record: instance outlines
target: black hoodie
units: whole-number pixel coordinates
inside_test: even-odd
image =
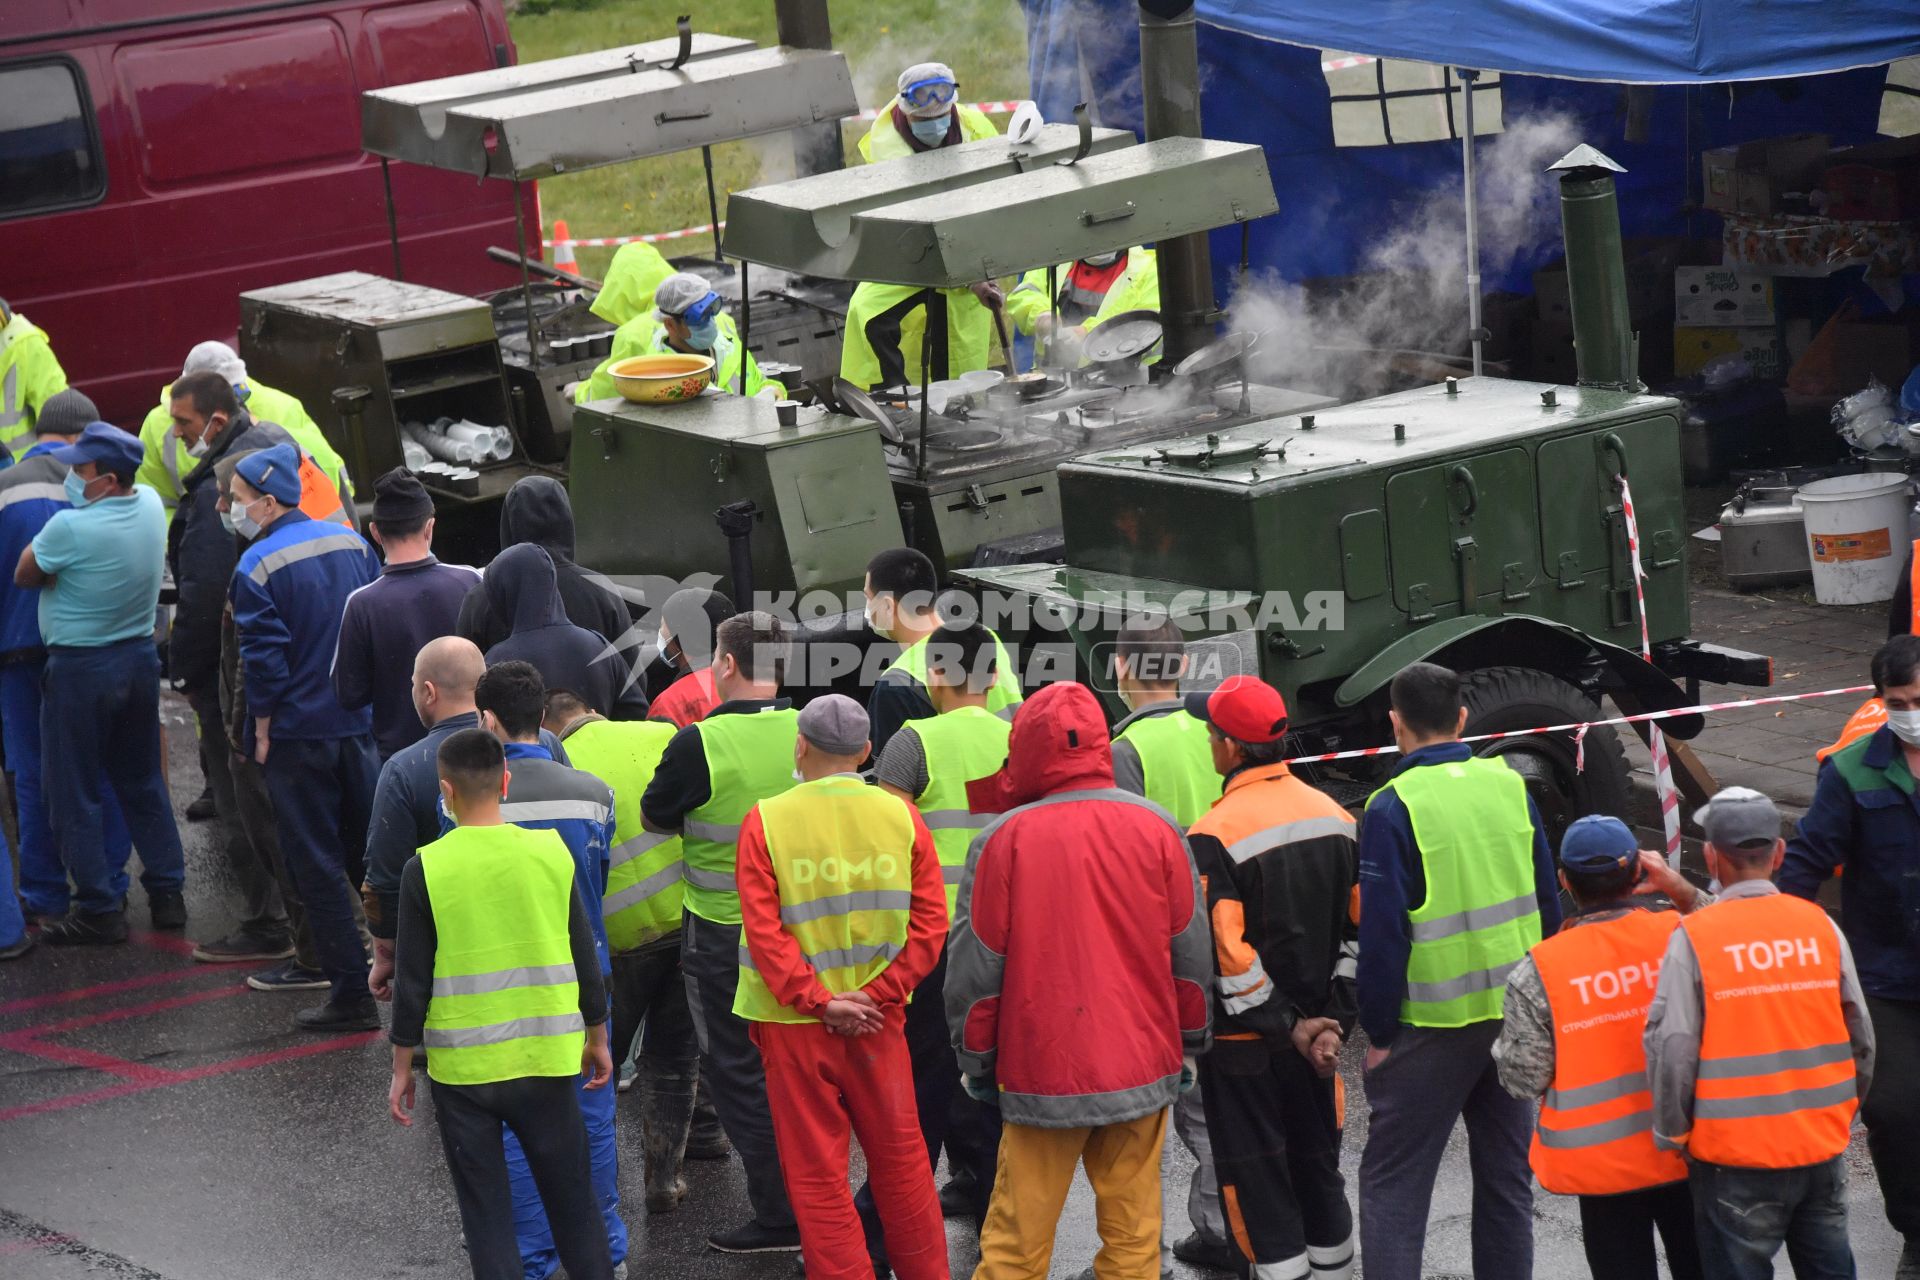
[[[491,564],[481,585],[492,611],[511,620],[511,634],[484,651],[488,666],[515,660],[530,662],[540,673],[549,689],[568,689],[601,714],[645,715],[646,697],[638,686],[627,689],[628,664],[602,637],[569,621],[557,589],[554,561],[542,547],[525,543],[507,548]]]
[[[500,528],[502,549],[529,543],[544,548],[550,557],[567,620],[617,644],[632,623],[627,607],[608,583],[572,561],[575,544],[574,517],[565,488],[552,477],[534,475],[516,481],[503,500]],[[513,632],[511,616],[492,604],[484,582],[471,589],[462,604],[455,633],[472,641],[485,653]]]

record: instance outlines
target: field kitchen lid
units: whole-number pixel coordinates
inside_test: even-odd
[[[973,282],[1259,218],[1278,209],[1264,154],[1256,145],[1177,137],[1137,145],[1126,131],[1092,130],[1090,152],[1069,165],[1082,139],[1072,125],[1048,125],[1024,147],[997,137],[854,169],[734,193],[730,198],[724,253],[750,262],[818,276],[929,287],[962,287]]]
[[[787,130],[856,113],[858,107],[846,59],[837,51],[757,46],[751,41],[700,33],[597,52],[369,91],[361,95],[363,148],[375,155],[483,177],[535,179]]]

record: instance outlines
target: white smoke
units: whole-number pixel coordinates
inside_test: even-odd
[[[1376,393],[1391,381],[1388,352],[1460,354],[1467,346],[1465,203],[1457,180],[1426,192],[1362,254],[1362,269],[1338,291],[1310,290],[1270,272],[1253,272],[1235,287],[1226,308],[1230,332],[1258,332],[1261,340],[1249,363],[1259,381],[1313,389],[1345,397]],[[1481,141],[1477,154],[1481,276],[1490,279],[1531,258],[1559,236],[1557,182],[1545,168],[1579,141],[1573,117],[1555,113],[1508,121],[1502,134]],[[1313,225],[1290,226],[1290,236],[1313,235]],[[1402,356],[1399,364],[1435,363]]]

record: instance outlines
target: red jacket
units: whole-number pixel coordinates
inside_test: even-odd
[[[1195,868],[1181,832],[1161,808],[1114,787],[1107,727],[1093,694],[1076,683],[1049,685],[1025,702],[1013,722],[1007,764],[1000,773],[968,786],[975,812],[1005,811],[972,844],[949,940],[945,998],[948,1022],[963,1071],[977,1079],[995,1079],[1005,1121],[1050,1129],[1122,1123],[1166,1107],[1178,1094],[1183,1055],[1208,1046],[1211,940]]]
[[[681,728],[699,722],[720,702],[714,685],[712,669],[708,667],[692,672],[677,679],[654,700],[648,712],[648,718],[670,722]]]
[[[754,959],[756,968],[777,1000],[804,1015],[817,1018],[834,993],[822,984],[797,942],[782,924],[780,894],[758,805],[743,820],[737,847],[736,874],[743,918],[742,937]],[[915,834],[911,853],[912,903],[906,948],[862,989],[883,1009],[901,1005],[938,962],[947,927],[945,891],[937,850],[918,810],[907,804]]]

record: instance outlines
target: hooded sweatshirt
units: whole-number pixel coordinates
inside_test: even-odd
[[[645,694],[637,685],[627,691],[627,664],[602,637],[568,621],[556,584],[554,562],[542,547],[525,543],[507,548],[490,566],[481,585],[491,609],[510,620],[511,634],[485,651],[487,666],[515,660],[526,661],[538,670],[549,689],[567,689],[579,695],[591,708],[604,713],[620,705],[624,697],[636,700],[638,713],[645,714]],[[631,704],[622,711],[633,712]]]
[[[962,1070],[977,1080],[996,1079],[1003,1116],[1010,1123],[1057,1129],[1123,1123],[1167,1106],[1178,1095],[1183,1054],[1201,1052],[1208,1044],[1211,937],[1193,860],[1177,826],[1164,809],[1114,786],[1106,721],[1093,694],[1077,683],[1055,683],[1025,702],[1013,720],[1007,763],[999,773],[968,785],[972,811],[1003,813],[973,841],[949,941],[945,1009]]]
[[[565,615],[576,625],[598,634],[604,640],[619,642],[633,622],[628,610],[611,583],[574,563],[575,523],[567,492],[558,480],[537,474],[520,479],[508,492],[502,503],[500,541],[504,549],[528,543],[543,548],[551,558]],[[485,653],[512,632],[512,616],[493,606],[484,583],[471,588],[462,604],[455,633],[472,641]]]

